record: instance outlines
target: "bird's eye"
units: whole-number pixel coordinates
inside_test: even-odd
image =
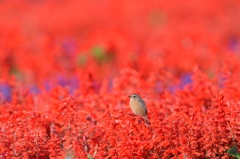
[[[134,94],[133,98],[137,97],[135,96]]]

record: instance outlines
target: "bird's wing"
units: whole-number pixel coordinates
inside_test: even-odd
[[[142,105],[145,109],[146,111],[146,115],[147,113],[146,103],[144,101],[144,99],[143,101],[140,97],[138,100],[141,104],[142,102]]]
[[[145,105],[143,106],[147,106],[146,105],[144,101],[145,100],[143,100],[140,98],[137,100]]]

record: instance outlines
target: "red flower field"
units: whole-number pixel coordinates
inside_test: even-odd
[[[180,0],[176,1],[136,0],[74,0],[70,1],[64,0],[1,0],[0,5],[0,159],[33,159],[77,158],[100,159],[129,159],[147,158],[151,159],[226,158],[240,158],[240,23],[240,0]],[[147,125],[142,117],[134,115],[129,106],[129,95],[137,93],[145,100],[148,110],[148,115],[151,125]]]

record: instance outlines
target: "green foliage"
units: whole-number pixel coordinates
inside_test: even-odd
[[[105,52],[103,48],[99,46],[95,46],[97,47],[92,48],[92,54],[95,59],[99,62],[104,61],[104,60],[106,57],[104,56],[106,56]]]
[[[91,51],[92,53],[93,58],[99,63],[109,62],[110,61],[114,59],[112,58],[114,58],[112,53],[106,50],[100,46],[97,46],[93,47]]]
[[[240,159],[240,155],[236,147],[236,145],[232,146],[230,150],[227,150],[228,154],[238,159]]]
[[[89,154],[87,154],[88,159],[94,159],[93,156],[92,156]]]

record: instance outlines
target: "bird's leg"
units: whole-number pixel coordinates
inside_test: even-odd
[[[142,119],[140,118],[138,118],[138,125],[141,123]]]

